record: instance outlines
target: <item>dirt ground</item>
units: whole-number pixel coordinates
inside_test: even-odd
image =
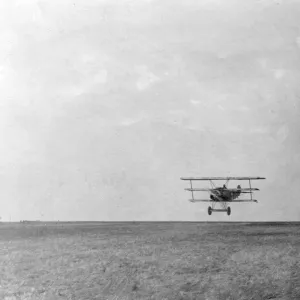
[[[174,300],[178,299],[219,300],[234,299],[238,300],[247,299],[300,299],[300,223],[138,223],[86,223],[35,223],[29,224],[13,223],[0,225],[0,299],[10,300],[21,299],[81,299],[119,299],[167,299]]]

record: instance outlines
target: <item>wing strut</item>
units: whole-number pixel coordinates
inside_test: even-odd
[[[231,179],[227,179],[225,184],[226,188],[228,184],[230,180]]]
[[[192,198],[194,202],[194,195],[192,183],[192,180],[190,180],[191,190],[192,194]]]
[[[216,187],[216,186],[211,179],[210,181],[209,179],[212,189],[215,189]]]
[[[251,183],[251,179],[249,179],[250,195],[251,199],[252,202],[252,192]]]

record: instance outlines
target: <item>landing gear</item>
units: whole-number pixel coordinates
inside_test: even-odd
[[[212,213],[212,207],[210,205],[208,208],[208,215],[211,215]]]
[[[229,207],[227,207],[227,215],[229,216],[231,213],[231,208]]]
[[[212,208],[210,205],[208,208],[208,215],[211,215],[213,211],[214,212],[226,212],[228,216],[231,215],[231,209],[228,205],[227,207],[227,203],[223,201],[221,202],[212,201]],[[215,208],[216,204],[217,203],[221,203],[219,204],[223,207],[220,209]]]

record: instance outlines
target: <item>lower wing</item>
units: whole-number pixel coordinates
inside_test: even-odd
[[[257,203],[258,201],[254,199],[253,200],[249,199],[245,200],[238,200],[222,201],[214,201],[210,199],[189,199],[189,201],[194,203],[197,202],[231,202],[229,203],[236,202],[255,202]]]

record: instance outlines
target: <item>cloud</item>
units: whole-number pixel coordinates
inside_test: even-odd
[[[143,114],[135,118],[127,118],[120,122],[120,125],[123,126],[130,126],[140,122],[144,120],[147,117]]]
[[[202,173],[223,172],[227,169],[250,172],[258,171],[277,179],[285,172],[296,174],[298,168],[298,118],[294,103],[299,79],[297,59],[300,47],[300,38],[292,28],[296,28],[299,17],[292,18],[293,9],[283,3],[285,10],[264,10],[252,2],[241,6],[235,1],[234,15],[228,2],[209,6],[207,1],[198,9],[199,2],[193,1],[188,5],[175,0],[170,11],[169,4],[149,5],[134,0],[129,10],[114,1],[105,6],[101,1],[67,0],[62,3],[57,0],[40,2],[28,0],[19,2],[22,7],[14,8],[14,1],[0,1],[1,42],[3,46],[0,50],[0,78],[1,90],[0,105],[1,159],[2,167],[11,173],[2,180],[11,180],[11,185],[5,184],[6,192],[0,191],[0,200],[9,204],[19,200],[27,205],[15,205],[25,212],[28,205],[28,216],[34,199],[43,199],[44,191],[35,188],[43,183],[45,191],[51,178],[68,183],[64,189],[48,186],[54,198],[61,199],[53,216],[77,218],[126,219],[149,217],[155,219],[159,210],[161,219],[170,218],[161,205],[162,195],[166,195],[164,205],[170,207],[169,215],[180,220],[193,218],[191,206],[182,204],[180,211],[172,209],[174,201],[182,202],[181,188],[175,189],[180,174],[198,173],[200,164]],[[122,167],[126,175],[117,190],[107,189],[101,178],[115,178]],[[289,85],[290,100],[281,101],[287,93],[284,86],[274,79],[284,78],[285,72],[291,75]],[[118,214],[111,199],[124,199],[129,210]],[[267,196],[276,204],[283,197],[271,191]],[[290,157],[296,164],[288,168],[283,163]],[[19,178],[22,188],[14,189],[15,178]],[[149,183],[149,188],[136,191],[136,186],[142,186]],[[275,22],[280,27],[281,33],[273,31]],[[236,164],[228,162],[232,155],[237,159]],[[94,189],[86,188],[86,177]],[[259,217],[268,218],[270,214],[266,211]],[[82,212],[72,210],[82,204]],[[293,201],[298,197],[293,194],[287,201]],[[285,123],[289,124],[287,128],[278,128]],[[277,113],[269,114],[270,107]],[[143,205],[139,205],[139,199],[143,199]],[[81,169],[77,174],[73,168]],[[23,5],[30,2],[32,7]],[[157,178],[167,178],[163,182]]]
[[[272,72],[274,72],[274,77],[277,79],[281,79],[285,74],[285,70],[280,69],[276,69]]]
[[[95,74],[93,82],[95,84],[101,83],[99,84],[105,84],[107,81],[107,70],[103,69],[104,70],[100,70]]]
[[[160,80],[161,79],[150,71],[149,70],[147,66],[139,66],[135,68],[139,76],[138,80],[136,81],[136,85],[137,89],[141,91],[146,89],[152,85]]]
[[[94,88],[99,88],[99,85],[104,85],[107,83],[108,77],[108,73],[106,69],[104,69],[97,71],[93,76],[89,76],[79,84],[75,85],[71,85],[64,88],[61,88],[61,93],[70,96],[78,96],[89,92]]]
[[[296,43],[299,49],[300,47],[300,37],[299,35],[296,39]]]
[[[263,70],[266,70],[267,68],[267,59],[263,58],[260,58],[256,61],[258,61],[258,63]]]
[[[269,130],[267,128],[263,127],[255,127],[257,128],[252,128],[248,131],[251,133],[258,133],[262,134],[269,133]]]
[[[286,140],[289,134],[289,130],[288,125],[285,124],[281,126],[277,132],[277,137],[279,142],[282,143]]]
[[[242,106],[235,108],[235,110],[243,112],[247,112],[250,111],[250,108],[246,106]]]
[[[202,103],[200,100],[196,100],[192,99],[190,101],[191,104],[196,106]]]

